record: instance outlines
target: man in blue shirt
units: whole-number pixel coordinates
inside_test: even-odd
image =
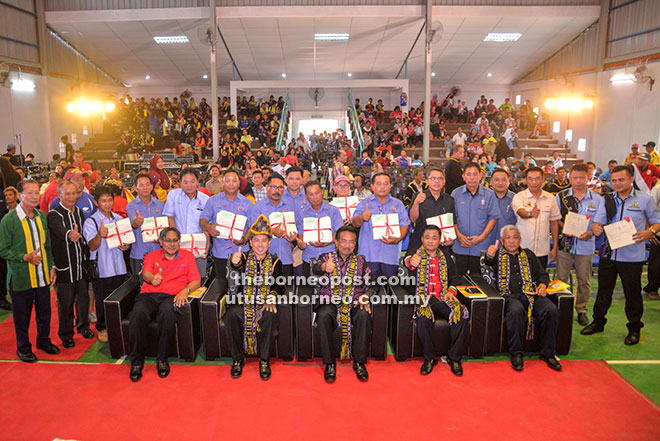
[[[298,248],[302,249],[302,255],[303,265],[302,272],[305,276],[311,276],[311,268],[310,263],[311,259],[317,258],[322,254],[331,252],[335,250],[335,245],[333,240],[334,234],[344,223],[339,210],[335,206],[323,201],[323,191],[318,181],[310,181],[305,186],[305,193],[308,200],[304,201],[302,207],[295,212],[296,227],[298,232],[297,241]],[[331,223],[331,237],[330,242],[325,243],[317,242],[311,242],[307,243],[303,240],[304,232],[304,218],[321,218],[324,217],[330,217]]]
[[[511,205],[512,200],[515,195],[509,188],[511,179],[508,171],[502,168],[498,168],[494,170],[490,180],[490,188],[494,191],[496,199],[495,200],[500,212],[501,218],[499,219],[490,236],[490,242],[493,243],[500,238],[500,233],[502,228],[507,225],[515,225],[517,221],[516,215]]]
[[[589,170],[586,164],[576,164],[571,168],[570,177],[571,188],[563,190],[555,196],[562,216],[562,228],[568,212],[572,212],[589,217],[588,229],[579,236],[570,236],[563,233],[559,235],[559,245],[557,261],[557,278],[568,284],[572,266],[575,265],[577,281],[577,293],[575,307],[578,323],[583,326],[588,325],[587,305],[590,295],[592,265],[595,248],[595,240],[591,231],[593,219],[602,203],[602,197],[588,189],[586,184],[589,180]]]
[[[267,198],[260,201],[255,204],[251,212],[247,225],[252,225],[256,222],[259,215],[263,215],[269,218],[272,213],[277,212],[294,212],[293,203],[282,201],[282,195],[285,189],[284,181],[280,175],[274,175],[269,178],[266,186]],[[293,275],[293,265],[292,248],[296,241],[297,235],[294,231],[286,235],[283,227],[271,225],[273,238],[272,238],[269,250],[272,254],[276,254],[282,263],[282,274],[287,277]]]
[[[451,195],[454,199],[455,205],[455,223],[457,239],[454,243],[453,247],[458,275],[465,275],[469,269],[471,274],[480,274],[480,266],[479,262],[481,251],[485,251],[493,242],[490,235],[501,216],[494,192],[480,184],[483,175],[478,164],[472,162],[465,165],[462,178],[467,183],[455,189]]]
[[[75,205],[81,209],[85,219],[88,219],[91,215],[97,211],[97,207],[94,202],[94,198],[89,193],[85,192],[85,178],[89,175],[84,171],[77,168],[71,168],[64,174],[64,181],[69,181],[74,184],[77,192],[77,197]],[[59,197],[56,197],[51,203],[49,207],[51,210],[59,206],[60,202]]]
[[[209,199],[201,215],[199,223],[201,228],[207,235],[212,237],[213,246],[212,253],[214,261],[215,275],[217,279],[225,279],[227,268],[227,258],[238,251],[238,246],[244,243],[245,239],[238,240],[222,239],[219,237],[220,233],[217,229],[216,218],[218,213],[223,210],[239,215],[247,217],[246,224],[243,230],[247,230],[250,226],[249,222],[253,206],[252,202],[239,192],[240,184],[239,174],[235,170],[231,169],[225,171],[223,177],[223,185],[224,191],[216,195]],[[249,245],[244,245],[244,248],[249,249]]]
[[[198,191],[198,186],[199,182],[197,173],[194,169],[188,168],[180,170],[179,177],[180,188],[172,190],[168,193],[167,200],[163,209],[163,215],[168,217],[169,227],[175,227],[182,234],[188,234],[203,233],[202,229],[200,225],[200,217],[209,198],[207,195]],[[206,257],[195,258],[198,270],[202,279],[204,278],[206,273],[207,261]],[[207,234],[207,238],[206,255],[210,246],[210,240]]]
[[[127,272],[123,255],[123,251],[128,250],[130,245],[125,244],[113,249],[108,248],[106,237],[110,234],[106,225],[121,220],[121,216],[112,212],[114,197],[112,190],[106,186],[100,186],[95,189],[95,200],[99,209],[84,222],[83,235],[88,244],[91,253],[90,258],[97,261],[99,277],[96,281],[92,282],[94,293],[97,316],[96,328],[98,332],[98,341],[107,342],[107,334],[104,310],[104,300],[117,288],[124,282]]]
[[[287,187],[284,191],[281,200],[293,206],[295,212],[301,209],[303,205],[308,204],[306,193],[302,188],[304,184],[303,174],[303,170],[298,167],[290,167],[286,172],[286,177],[285,182]],[[294,273],[297,277],[303,275],[302,257],[301,259],[302,250],[296,247],[293,251],[294,257]],[[299,217],[296,213],[296,219]]]
[[[138,197],[129,202],[126,209],[128,218],[130,219],[136,241],[131,247],[130,258],[131,273],[138,276],[142,284],[142,270],[143,258],[148,253],[160,249],[159,242],[151,242],[145,243],[142,238],[142,233],[141,228],[145,218],[163,216],[164,203],[152,195],[153,185],[149,175],[143,173],[137,175],[135,181]]]
[[[372,188],[374,194],[359,202],[352,221],[354,227],[361,228],[359,236],[359,252],[364,255],[371,269],[372,277],[384,276],[389,277],[397,275],[399,260],[401,256],[401,242],[407,235],[411,223],[407,210],[401,201],[390,196],[391,186],[391,178],[385,173],[377,173],[372,178]],[[391,237],[373,240],[373,223],[372,214],[398,214],[400,233],[399,237]]]
[[[616,166],[611,173],[611,181],[615,193],[604,196],[604,202],[596,213],[592,228],[593,235],[600,236],[604,231],[603,226],[629,219],[633,222],[637,232],[632,236],[635,243],[613,250],[607,249],[604,256],[600,258],[598,274],[598,290],[593,312],[593,322],[581,330],[581,334],[588,335],[603,331],[607,321],[605,316],[611,304],[613,291],[618,276],[620,276],[626,302],[625,309],[627,320],[628,334],[623,343],[627,345],[636,345],[639,341],[642,326],[643,302],[641,291],[641,277],[642,267],[645,260],[645,241],[650,239],[660,231],[660,211],[651,197],[633,189],[634,178],[631,169],[627,166]],[[647,229],[647,223],[652,225]]]
[[[615,160],[610,160],[608,163],[608,169],[599,176],[598,179],[608,186],[611,190],[612,187],[611,182],[611,173],[612,169],[618,165],[618,162]]]

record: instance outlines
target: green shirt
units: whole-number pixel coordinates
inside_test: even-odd
[[[6,214],[0,223],[0,256],[7,261],[7,289],[17,291],[27,290],[33,288],[48,286],[50,282],[50,268],[54,266],[54,260],[52,256],[46,214],[35,208],[33,218],[28,218],[19,204],[15,209]],[[36,249],[41,249],[42,263],[37,266],[23,260],[25,254],[29,254]]]

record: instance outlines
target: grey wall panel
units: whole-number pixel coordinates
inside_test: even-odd
[[[610,13],[609,26],[607,57],[610,58],[623,56],[627,54],[656,49],[660,49],[660,30],[646,33],[642,32],[660,27],[660,0],[640,0],[612,10]],[[615,5],[625,3],[619,0]],[[643,34],[630,36],[637,33]]]
[[[17,7],[34,13],[36,12],[35,7],[34,0],[3,0],[3,2],[8,3]]]
[[[31,63],[39,63],[39,52],[38,45],[36,16],[11,7],[6,5],[0,4],[0,35],[16,41],[10,41],[6,39],[0,39],[0,57],[10,58],[18,62],[23,61]],[[15,0],[11,3],[26,10],[34,10],[34,2],[26,0],[22,1]],[[19,43],[24,42],[29,44]]]

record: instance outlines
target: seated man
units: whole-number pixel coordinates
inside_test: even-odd
[[[196,266],[194,254],[179,248],[180,234],[176,228],[169,227],[162,230],[159,236],[159,241],[162,249],[150,252],[145,256],[143,264],[143,283],[141,293],[137,296],[134,307],[130,314],[129,343],[129,356],[131,361],[130,378],[136,383],[142,376],[149,324],[155,315],[158,327],[157,371],[160,377],[165,378],[169,373],[168,353],[171,341],[175,336],[178,309],[187,301],[189,293],[200,287],[200,277]]]
[[[245,235],[250,244],[250,250],[246,253],[241,253],[241,247],[228,259],[227,268],[228,279],[227,308],[224,318],[227,337],[233,362],[231,369],[231,378],[239,378],[242,374],[246,354],[260,356],[259,369],[260,378],[265,381],[272,377],[269,362],[273,340],[273,330],[278,328],[276,297],[283,294],[285,287],[281,283],[282,265],[277,255],[269,252],[272,234],[270,225],[266,216],[260,215]]]
[[[511,363],[514,370],[519,371],[523,370],[523,333],[530,340],[534,338],[534,333],[537,328],[540,333],[539,348],[540,358],[551,368],[558,371],[563,368],[555,356],[556,337],[558,325],[558,310],[554,303],[546,297],[546,288],[549,281],[548,275],[532,251],[520,248],[521,240],[520,232],[515,225],[505,225],[500,232],[503,248],[498,248],[499,240],[488,248],[485,258],[485,264],[491,267],[494,274],[490,278],[495,287],[505,297],[505,324],[508,336],[508,348],[512,356]],[[527,322],[527,331],[525,334],[525,322]]]
[[[357,230],[352,225],[346,225],[339,228],[335,235],[336,251],[321,255],[312,267],[312,274],[330,278],[331,283],[323,284],[320,291],[320,302],[316,310],[316,322],[323,361],[326,366],[324,376],[326,382],[331,383],[336,380],[336,365],[332,342],[333,331],[341,324],[342,330],[341,359],[353,358],[353,367],[359,380],[368,381],[368,373],[365,366],[371,331],[372,319],[369,299],[374,290],[365,283],[371,272],[364,256],[355,254],[357,239]],[[333,283],[337,279],[342,283]]]
[[[419,302],[413,316],[417,333],[422,343],[424,357],[424,361],[421,367],[421,375],[429,375],[437,361],[437,356],[433,342],[434,317],[438,315],[449,320],[451,343],[447,358],[452,372],[459,377],[463,374],[461,360],[469,330],[468,309],[456,299],[456,290],[453,285],[460,283],[460,277],[457,273],[454,262],[450,256],[444,249],[440,249],[441,237],[441,231],[437,226],[431,225],[425,228],[422,235],[422,246],[415,251],[411,249],[403,261],[403,266],[409,274],[416,277],[415,291]]]

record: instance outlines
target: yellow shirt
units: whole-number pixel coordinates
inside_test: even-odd
[[[660,165],[660,156],[657,151],[654,150],[650,153],[651,157],[651,161],[650,161],[652,164],[657,166]]]

